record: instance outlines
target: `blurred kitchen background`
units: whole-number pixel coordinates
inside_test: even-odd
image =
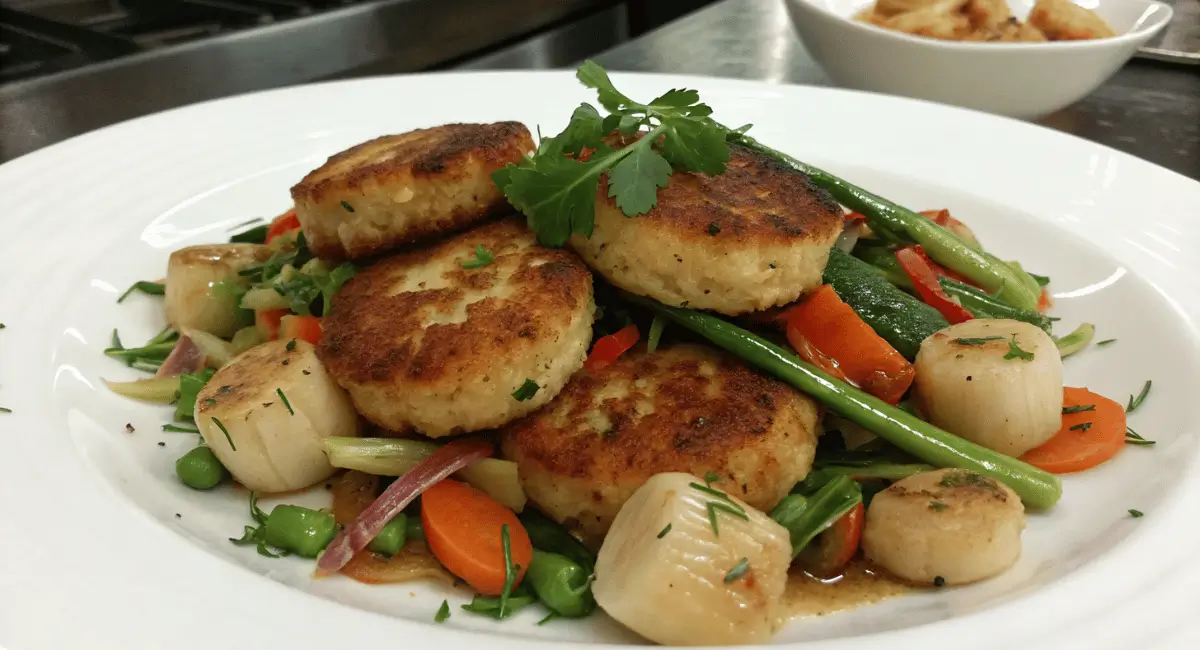
[[[203,100],[325,79],[454,68],[552,68],[565,66],[612,48],[715,0],[310,0],[0,0],[0,162],[77,134],[126,119]]]
[[[797,39],[779,0],[0,0],[0,163],[79,134],[117,122],[203,100],[321,80],[417,71],[453,69],[543,69],[569,66],[592,56],[609,68],[716,75],[786,83],[830,83]],[[1148,61],[1128,70],[1069,111],[1045,119],[1044,124],[1114,146],[1195,177],[1200,166],[1200,28],[1200,0],[1164,0],[1176,5],[1176,21],[1140,55],[1175,62],[1161,70]]]

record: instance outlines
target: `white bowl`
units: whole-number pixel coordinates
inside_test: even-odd
[[[1136,50],[1166,26],[1173,14],[1170,6],[1151,0],[1075,0],[1079,4],[1095,11],[1118,33],[1118,37],[1085,41],[1034,43],[994,43],[945,41],[908,35],[854,20],[853,16],[872,4],[874,0],[786,0],[791,19],[809,52],[836,84],[852,88],[930,100],[1025,119],[1039,118],[1081,99],[1102,84],[1135,54]],[[1032,7],[1033,0],[1007,0],[1014,15],[1024,20]]]

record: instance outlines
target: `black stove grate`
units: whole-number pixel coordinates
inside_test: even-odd
[[[315,14],[351,4],[361,4],[371,0],[48,0],[0,0],[0,84],[61,72],[93,63],[235,31]]]

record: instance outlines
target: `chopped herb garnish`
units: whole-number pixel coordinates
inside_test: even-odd
[[[136,430],[134,426],[130,423],[126,423],[125,426],[125,430],[129,433],[134,433]]]
[[[997,483],[991,479],[974,472],[967,470],[956,470],[958,471],[948,472],[939,482],[939,486],[948,487],[975,486],[993,490],[998,489]]]
[[[111,344],[109,349],[114,350],[123,350],[124,348],[118,333],[118,331],[115,327],[112,332],[111,339]]]
[[[204,405],[209,406],[215,405],[218,401],[214,398],[206,398],[204,401]]]
[[[1144,384],[1140,392],[1137,396],[1131,396],[1128,403],[1126,410],[1127,413],[1132,413],[1140,406],[1146,398],[1152,386],[1152,381],[1147,380]]]
[[[661,539],[667,535],[670,531],[672,527],[672,523],[668,523],[656,536],[657,539]]]
[[[442,623],[450,618],[451,613],[449,605],[447,600],[443,600],[443,602],[437,611],[434,617],[434,621],[438,623]]]
[[[1127,427],[1125,442],[1127,444],[1141,446],[1147,446],[1156,444],[1156,441],[1148,440],[1144,438],[1134,430],[1131,428]]]
[[[935,576],[933,583],[933,587],[943,587],[945,584],[945,579],[941,576]]]
[[[293,338],[286,344],[285,349],[287,352],[291,352],[295,350],[296,344],[296,340],[297,339]]]
[[[1069,430],[1074,431],[1079,431],[1084,432],[1088,431],[1091,427],[1093,423],[1091,422],[1083,422],[1069,427]]]
[[[967,338],[960,338],[954,339],[953,343],[960,345],[971,346],[979,346],[991,341],[996,341],[1003,340],[1003,337],[999,336],[991,336],[989,337]]]
[[[705,474],[704,480],[706,485],[710,486],[714,483],[721,479],[715,472],[710,471]]]
[[[554,620],[560,616],[560,615],[555,612],[551,611],[547,616],[538,621],[537,625],[540,626],[544,625]]]
[[[230,446],[232,451],[236,451],[236,448],[229,433],[226,428],[216,417],[211,417],[212,421],[222,432],[225,436]]]
[[[658,188],[666,187],[673,171],[723,174],[729,155],[725,129],[708,118],[712,110],[701,102],[695,90],[673,89],[643,105],[617,91],[604,69],[590,60],[578,67],[577,78],[586,86],[597,90],[599,103],[611,113],[605,118],[590,104],[579,105],[564,131],[555,137],[541,139],[536,153],[495,172],[492,178],[512,204],[524,214],[542,246],[561,247],[574,232],[589,237],[593,233],[597,187],[601,176],[608,174],[608,194],[628,218],[649,212],[656,204]],[[616,129],[632,142],[617,150],[603,140]],[[586,161],[579,155],[585,149],[593,150]],[[640,132],[641,138],[630,138]]]
[[[1017,359],[1027,361],[1032,361],[1034,358],[1034,354],[1021,349],[1016,342],[1016,336],[1014,333],[1009,341],[1009,351],[1004,355],[1003,359],[1008,360]]]
[[[717,520],[717,512],[719,511],[727,513],[747,521],[749,520],[748,514],[739,506],[731,506],[725,503],[717,502],[709,502],[706,506],[707,514],[712,528],[715,535],[719,536],[719,528]]]
[[[344,200],[340,201],[340,203],[343,208],[348,212],[353,213],[356,211],[351,204]]]
[[[524,382],[512,395],[517,401],[526,401],[534,397],[540,389],[540,386],[532,380],[527,378]]]
[[[688,486],[701,492],[718,498],[730,504],[740,508],[740,506],[726,493],[720,490],[711,487],[707,485],[702,485],[691,481]]]
[[[157,446],[161,447],[165,447],[166,445],[166,443],[161,441],[157,443]]]
[[[650,325],[647,342],[647,353],[654,353],[659,345],[664,328],[666,324],[666,320],[662,315],[656,314],[653,319]]]
[[[1116,339],[1105,339],[1107,340],[1103,340],[1096,343],[1097,346],[1106,346],[1110,344],[1114,343],[1118,340]]]
[[[945,510],[948,507],[946,503],[939,501],[935,500],[930,502],[928,506],[930,510],[939,511]]]
[[[269,231],[270,226],[266,224],[262,224],[233,235],[229,238],[230,243],[241,243],[262,244],[266,242],[266,237]],[[257,219],[245,223],[239,226],[235,226],[231,231],[252,224],[262,219]]]
[[[121,303],[130,295],[135,291],[150,295],[165,295],[165,284],[146,281],[138,281],[132,285],[118,298],[117,302]]]
[[[278,395],[288,411],[290,415],[294,415],[294,411],[288,399],[284,393],[281,388],[276,388],[276,394]]]
[[[200,433],[199,429],[192,425],[163,424],[162,431],[166,432],[181,433],[193,433],[197,434]]]
[[[500,596],[498,617],[504,619],[508,613],[508,603],[517,579],[520,567],[513,565],[509,528],[507,524],[501,524],[501,541],[505,571],[505,576],[502,590]]]
[[[491,264],[494,260],[493,254],[482,245],[477,245],[474,252],[474,257],[462,262],[461,267],[465,269],[477,269]]]
[[[6,327],[6,325],[4,323],[0,322],[0,330],[5,329]]]
[[[1062,414],[1066,415],[1095,410],[1095,404],[1089,404],[1087,405],[1075,405],[1062,408]]]
[[[5,407],[0,407],[0,413],[11,413],[13,412],[11,408]]]
[[[1129,515],[1133,518],[1139,518],[1144,516],[1144,513],[1139,510],[1135,509],[1129,509],[1128,511]]]
[[[743,577],[749,572],[750,566],[748,558],[744,557],[732,568],[728,571],[724,578],[724,583],[729,584]]]
[[[711,222],[707,227],[707,231],[710,236],[715,236],[721,232],[721,226],[715,222]]]

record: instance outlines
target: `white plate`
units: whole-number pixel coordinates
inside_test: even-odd
[[[285,208],[290,185],[332,153],[373,136],[451,121],[517,119],[555,133],[578,102],[594,99],[565,72],[434,75],[360,80],[267,92],[189,107],[104,129],[0,166],[0,281],[5,329],[0,332],[0,404],[15,409],[0,420],[0,645],[15,650],[58,648],[286,648],[290,650],[392,646],[520,648],[536,638],[574,644],[638,642],[603,617],[536,627],[534,611],[500,625],[459,611],[444,626],[431,623],[441,599],[464,603],[468,594],[423,584],[371,588],[340,577],[312,582],[310,561],[269,560],[227,542],[247,521],[245,495],[228,488],[200,494],[178,484],[173,461],[194,442],[193,436],[158,432],[167,412],[127,401],[104,390],[100,377],[125,378],[133,372],[101,355],[114,325],[128,342],[144,340],[162,326],[157,299],[138,295],[118,307],[114,298],[134,280],[161,277],[169,250],[185,244],[222,240],[231,225]],[[1179,646],[1200,636],[1190,605],[1200,578],[1194,546],[1200,527],[1197,421],[1191,400],[1200,393],[1198,314],[1200,184],[1116,151],[1026,124],[926,103],[827,89],[773,86],[725,80],[621,74],[615,82],[634,98],[649,98],[672,86],[697,87],[724,122],[753,122],[759,139],[914,207],[948,207],[974,227],[993,250],[1053,277],[1062,332],[1086,318],[1119,343],[1068,360],[1068,380],[1121,399],[1151,377],[1155,388],[1131,424],[1159,445],[1127,449],[1101,469],[1065,478],[1065,497],[1052,512],[1031,517],[1020,564],[1003,577],[977,586],[900,598],[847,614],[792,622],[775,641],[813,640],[813,648],[860,648],[876,642],[898,649],[967,641],[974,648]],[[1127,517],[1129,507],[1146,512],[1141,520]]]

